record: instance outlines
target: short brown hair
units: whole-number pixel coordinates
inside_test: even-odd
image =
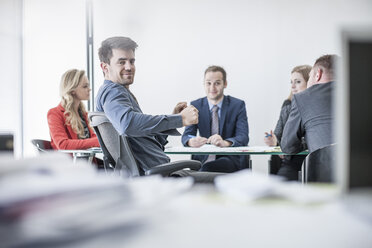
[[[333,78],[334,76],[335,63],[337,62],[338,58],[338,56],[336,55],[331,55],[327,54],[329,55],[324,55],[318,58],[314,64],[313,68],[314,67],[321,67],[325,72],[325,73],[329,74],[329,76]]]
[[[205,76],[208,72],[218,72],[218,71],[222,73],[223,77],[223,81],[225,84],[226,80],[226,76],[227,78],[226,72],[223,67],[214,65],[210,66],[206,69],[204,73],[204,78]]]
[[[135,50],[138,46],[136,42],[135,42],[131,39],[127,37],[112,37],[105,40],[101,43],[101,47],[99,48],[98,53],[100,61],[106,63],[106,64],[110,64],[110,59],[111,59],[113,55],[112,50],[115,49],[127,50],[131,50],[134,52]]]

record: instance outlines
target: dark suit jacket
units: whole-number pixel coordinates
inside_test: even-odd
[[[229,96],[224,96],[224,97],[221,109],[221,116],[219,122],[219,135],[225,140],[232,142],[232,146],[247,146],[249,139],[248,133],[249,133],[245,102],[239,99]],[[209,108],[207,97],[203,97],[190,103],[199,110],[199,124],[188,126],[186,127],[182,137],[182,144],[187,147],[187,143],[190,138],[189,135],[196,136],[198,129],[199,131],[199,135],[207,138],[211,136],[211,114]],[[247,157],[245,156],[225,156],[230,158],[239,169],[246,168],[248,162],[246,161]],[[203,162],[207,159],[208,155],[193,155],[192,158]]]
[[[294,95],[292,101],[292,106],[289,118],[285,125],[281,142],[281,148],[285,153],[294,154],[300,152],[304,149],[301,143],[301,137],[304,137],[310,153],[316,150],[334,143],[333,134],[333,125],[334,117],[332,111],[332,99],[334,86],[334,82],[327,83],[314,85],[304,91]]]

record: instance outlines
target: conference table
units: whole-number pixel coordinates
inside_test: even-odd
[[[219,147],[212,145],[208,144],[198,148],[178,146],[176,147],[165,147],[165,154],[174,154],[183,155],[187,154],[192,155],[295,155],[293,154],[287,154],[281,151],[280,146],[271,147],[267,146],[253,146],[231,147]],[[296,155],[307,155],[309,151],[305,150]],[[251,163],[250,166],[251,168]]]
[[[208,144],[198,148],[179,146],[170,147],[166,147],[164,152],[167,154],[180,155],[292,155],[282,152],[280,146],[271,147],[267,146],[252,146],[230,147],[219,147]],[[84,150],[59,150],[59,152],[72,154],[74,163],[75,163],[78,158],[84,158],[88,157],[88,161],[91,162],[94,157],[98,154],[102,154],[102,149],[98,147],[88,149]],[[308,151],[306,150],[296,154],[299,155],[308,155]],[[250,159],[249,164],[249,168],[252,169],[252,162]],[[306,163],[305,159],[303,163]],[[271,162],[269,160],[268,164]],[[302,172],[305,173],[305,171]]]
[[[273,147],[265,146],[253,146],[231,147],[219,147],[212,145],[208,144],[198,148],[178,146],[176,147],[165,147],[165,154],[180,154],[203,155],[212,155],[210,154],[219,155],[295,155],[293,154],[287,154],[281,151],[281,148],[278,146]],[[304,151],[297,154],[298,155],[307,155],[309,151]]]
[[[295,154],[287,154],[281,151],[280,146],[271,147],[267,146],[253,146],[231,147],[219,147],[208,144],[198,148],[178,146],[174,147],[165,147],[165,154],[184,155],[228,155],[293,155]],[[308,149],[295,155],[309,155]],[[302,173],[301,178],[306,178],[306,169],[304,169],[300,172]],[[249,169],[252,169],[252,159],[249,162]],[[305,158],[303,168],[306,168],[306,160]],[[270,167],[270,159],[268,162],[269,169]]]

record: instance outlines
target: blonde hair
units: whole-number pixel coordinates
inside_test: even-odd
[[[70,125],[79,138],[86,138],[83,125],[80,118],[79,113],[74,110],[74,98],[72,93],[79,85],[85,74],[84,70],[71,69],[65,72],[62,76],[60,86],[61,105],[65,110],[64,114],[66,118],[66,125]],[[83,103],[81,101],[78,108],[82,113],[84,115],[87,113]]]
[[[309,78],[309,74],[312,68],[310,65],[299,65],[301,66],[297,66],[292,69],[291,74],[295,72],[296,72],[300,73],[303,77],[307,85],[307,83]],[[292,100],[293,95],[291,90],[290,94],[287,99],[290,100]]]

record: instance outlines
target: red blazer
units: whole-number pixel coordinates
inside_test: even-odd
[[[93,147],[100,147],[100,145],[96,135],[88,123],[89,123],[87,116],[87,114],[85,114],[84,118],[89,127],[90,137],[92,138],[82,139],[78,139],[77,134],[73,130],[70,125],[65,125],[66,119],[64,115],[65,109],[59,104],[58,106],[49,110],[47,115],[48,123],[50,131],[51,139],[51,144],[53,149],[60,150],[70,150],[87,149]]]

